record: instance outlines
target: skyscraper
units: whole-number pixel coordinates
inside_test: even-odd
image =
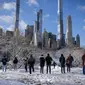
[[[66,27],[67,27],[66,32],[66,43],[68,46],[72,46],[73,42],[72,41],[73,36],[72,35],[72,20],[70,15],[67,16]]]
[[[39,30],[41,34],[42,32],[42,9],[40,9],[39,12]],[[41,35],[41,37],[42,37],[42,36]]]
[[[46,48],[48,47],[48,31],[47,33],[46,29],[44,29],[43,36],[43,47]]]
[[[58,0],[58,35],[59,47],[63,47],[65,44],[65,42],[63,30],[63,11],[62,4],[62,0]]]
[[[76,39],[76,46],[79,47],[80,47],[80,38],[79,34],[77,34]]]
[[[4,35],[3,34],[3,28],[0,28],[0,36]]]
[[[40,13],[38,11],[37,13],[37,31],[39,31],[39,22],[40,16],[39,18]]]
[[[25,30],[25,36],[27,44],[30,44],[33,40],[33,34],[34,26],[32,25],[27,25],[26,29]]]
[[[15,27],[14,32],[16,33],[14,33],[17,38],[19,35],[19,19],[20,7],[20,0],[16,0],[16,10],[15,23]]]
[[[42,9],[39,10],[39,12],[37,12],[37,21],[35,21],[35,25],[34,25],[34,35],[36,35],[34,36],[34,45],[37,45],[38,47],[42,46],[42,43],[43,43],[43,39],[42,39]],[[36,37],[35,37],[36,36]],[[35,39],[36,38],[36,39]],[[42,48],[42,47],[41,48]]]
[[[38,29],[37,24],[39,22],[35,21],[34,26],[34,30],[33,35],[34,33],[34,46],[38,47],[36,46],[38,46],[37,34],[37,27]]]
[[[42,9],[40,9],[38,13],[37,11],[37,30],[40,32],[42,32]]]

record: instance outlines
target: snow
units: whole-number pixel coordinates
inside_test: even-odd
[[[0,80],[0,85],[26,85],[20,82],[7,80]]]
[[[29,72],[26,73],[24,70],[25,69],[18,69],[17,71],[11,70],[7,70],[6,74],[4,71],[3,73],[1,69],[0,72],[0,85],[85,85],[85,75],[82,74],[82,68],[72,68],[71,73],[67,73],[63,74],[60,73],[60,67],[56,66],[55,70],[52,66],[52,74],[46,74],[46,71],[45,72],[44,74],[40,74],[39,71],[39,67],[35,67],[35,72],[33,74],[29,74]],[[46,66],[45,69],[46,70]]]

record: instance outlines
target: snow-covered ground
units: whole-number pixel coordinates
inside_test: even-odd
[[[60,73],[60,67],[56,66],[55,70],[52,66],[52,74],[46,74],[46,69],[45,67],[45,72],[44,74],[40,74],[39,71],[39,67],[34,67],[36,68],[34,73],[33,74],[29,74],[29,72],[26,73],[24,70],[25,69],[20,69],[16,71],[12,70],[7,70],[6,74],[4,71],[3,73],[1,69],[0,72],[0,85],[85,85],[85,75],[82,74],[82,68],[72,68],[71,73],[67,73],[63,74]]]

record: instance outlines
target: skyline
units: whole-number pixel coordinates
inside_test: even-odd
[[[23,1],[21,0],[20,13],[20,27],[18,27],[22,30],[20,31],[24,31],[26,27],[27,24],[31,25],[33,24],[34,26],[34,22],[36,19],[36,13],[39,9],[43,9],[43,29],[46,28],[48,32],[51,32],[57,35],[57,22],[58,18],[57,13],[58,7],[57,9],[58,3],[58,1],[56,0],[52,1],[54,0],[42,0],[44,1],[38,0],[25,0]],[[66,0],[64,3],[64,0],[63,1],[63,15],[64,29],[64,33],[66,33],[66,17],[69,15],[73,16],[72,17],[72,24],[73,34],[74,38],[78,33],[80,35],[81,41],[81,46],[84,45],[85,47],[84,41],[85,43],[85,37],[84,39],[85,31],[85,6],[84,2],[85,2],[84,0],[82,0],[82,3],[81,0],[70,0],[72,1]],[[8,29],[12,30],[10,29],[14,28],[15,10],[15,4],[16,6],[15,1],[17,0],[11,0],[11,3],[10,0],[1,0],[0,3],[1,4],[0,7],[1,5],[0,10],[0,27],[4,28],[4,30]],[[70,3],[72,4],[69,4]]]

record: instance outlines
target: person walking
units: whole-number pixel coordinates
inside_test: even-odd
[[[85,74],[85,52],[84,55],[82,57],[82,61],[83,71],[84,76]]]
[[[13,61],[14,69],[14,70],[18,70],[17,69],[18,60],[16,56]]]
[[[47,56],[45,60],[46,60],[47,70],[47,75],[48,73],[48,69],[50,74],[51,74],[51,67],[52,59],[50,55],[51,54],[47,54]]]
[[[34,69],[35,59],[34,60],[33,55],[30,55],[30,58],[28,59],[29,69],[29,73],[32,74],[32,69],[34,73]]]
[[[61,65],[61,73],[65,73],[65,58],[63,54],[61,54],[61,58],[60,56],[59,61]]]
[[[3,56],[2,61],[1,59],[2,63],[2,68],[3,72],[6,72],[7,64],[7,60],[6,53],[4,53]]]
[[[28,72],[28,67],[27,69],[28,65],[28,58],[27,56],[24,60],[25,71]]]
[[[44,73],[44,70],[45,60],[43,56],[44,55],[41,55],[40,60],[40,73]]]

